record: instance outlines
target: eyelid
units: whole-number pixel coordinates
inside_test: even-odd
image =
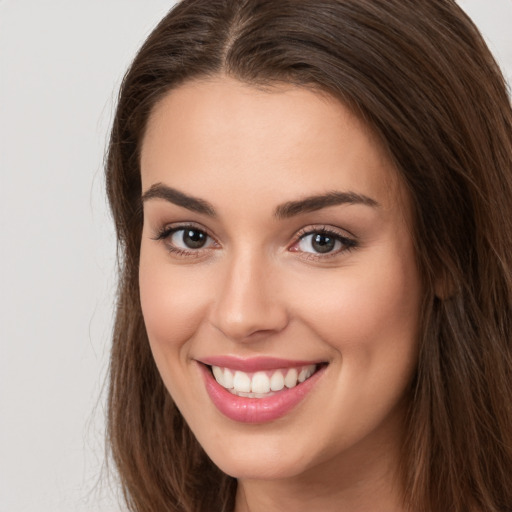
[[[195,222],[180,222],[165,224],[160,227],[154,228],[154,236],[151,238],[154,240],[161,240],[165,238],[171,234],[180,230],[184,230],[188,228],[196,230],[203,232],[211,238],[216,241],[215,237],[213,236],[207,228]]]
[[[343,239],[350,239],[356,241],[357,239],[356,235],[355,235],[346,229],[344,229],[326,224],[313,224],[302,228],[297,232],[296,237],[298,239],[307,235],[314,233],[325,233],[334,235]]]
[[[356,236],[344,229],[334,227],[326,225],[320,225],[316,226],[308,226],[298,231],[295,236],[294,240],[288,249],[293,252],[302,253],[308,260],[315,259],[321,260],[327,258],[334,257],[352,250],[356,248],[359,244]],[[324,234],[333,237],[342,244],[342,248],[335,251],[322,254],[323,253],[318,253],[303,251],[294,248],[306,237],[315,234]]]
[[[299,230],[294,236],[292,242],[288,245],[287,250],[292,252],[301,253],[301,257],[311,260],[324,260],[328,258],[337,256],[355,249],[359,244],[357,237],[345,229],[323,224],[321,225],[309,225]],[[164,243],[168,251],[179,256],[191,256],[198,257],[202,255],[207,251],[220,247],[219,243],[209,229],[198,223],[191,221],[187,222],[180,222],[165,224],[160,228],[155,228],[155,235],[151,238],[156,241],[160,241]],[[177,247],[169,242],[170,237],[175,233],[187,229],[191,229],[203,232],[213,241],[213,245],[197,248],[197,249]],[[298,244],[306,237],[315,234],[323,234],[334,238],[341,243],[342,247],[334,251],[325,253],[304,251],[297,248]]]
[[[163,225],[161,228],[156,228],[154,236],[150,238],[156,241],[163,242],[168,252],[169,252],[177,256],[190,257],[190,256],[197,257],[201,256],[205,252],[220,246],[216,239],[207,228],[195,222],[189,221],[191,222],[177,222]],[[195,249],[178,247],[170,243],[170,238],[178,231],[186,230],[189,229],[199,231],[207,235],[208,238],[213,241],[213,246],[202,247]]]

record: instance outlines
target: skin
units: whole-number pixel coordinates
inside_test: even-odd
[[[186,83],[168,94],[152,111],[142,146],[141,167],[143,193],[160,183],[211,204],[217,215],[199,213],[161,198],[145,198],[140,267],[141,304],[153,355],[166,386],[203,448],[222,470],[239,479],[236,511],[372,511],[378,502],[380,512],[402,510],[397,470],[407,392],[416,364],[421,288],[410,231],[410,208],[394,168],[373,134],[343,105],[328,95],[297,87],[278,85],[262,90],[225,77]],[[220,414],[207,395],[197,359],[219,355],[250,357],[261,355],[296,360],[327,361],[327,368],[310,393],[297,407],[276,421],[254,424],[238,423]],[[283,218],[274,216],[278,205],[334,191],[350,192],[370,198],[376,204],[337,204]],[[171,250],[183,244],[182,231],[157,240],[163,229],[191,224],[209,235],[205,247],[178,253]],[[353,248],[338,242],[331,252],[319,254],[304,233],[326,228],[355,242]]]

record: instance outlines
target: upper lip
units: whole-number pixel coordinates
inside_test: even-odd
[[[306,366],[314,364],[319,364],[325,361],[307,360],[292,360],[273,357],[261,356],[249,358],[243,358],[225,355],[198,358],[196,360],[201,363],[211,366],[217,366],[245,372],[251,372],[282,369],[285,368]]]

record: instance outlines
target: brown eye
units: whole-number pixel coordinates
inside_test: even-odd
[[[301,237],[298,245],[298,249],[303,252],[323,254],[332,252],[332,251],[341,249],[343,245],[339,238],[327,233],[321,233],[317,232],[315,233],[311,233]]]
[[[316,252],[321,253],[326,253],[331,251],[335,248],[336,240],[331,236],[323,234],[317,234],[313,236],[311,242],[311,246]]]
[[[183,243],[187,248],[194,249],[199,249],[205,245],[208,237],[205,233],[198,230],[184,229],[182,236]]]
[[[174,229],[168,238],[168,243],[176,249],[187,250],[198,250],[210,246],[213,242],[210,236],[203,231],[196,228],[189,227]]]
[[[357,244],[355,240],[345,237],[340,234],[328,231],[321,230],[319,231],[311,231],[302,235],[299,240],[294,246],[294,251],[306,253],[319,256],[340,253],[355,247]]]

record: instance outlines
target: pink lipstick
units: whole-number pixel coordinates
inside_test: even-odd
[[[262,357],[247,359],[234,358],[228,355],[202,359],[198,361],[209,397],[220,412],[234,421],[245,423],[262,423],[275,420],[285,415],[298,405],[314,387],[325,370],[327,364],[308,361],[294,361]]]

